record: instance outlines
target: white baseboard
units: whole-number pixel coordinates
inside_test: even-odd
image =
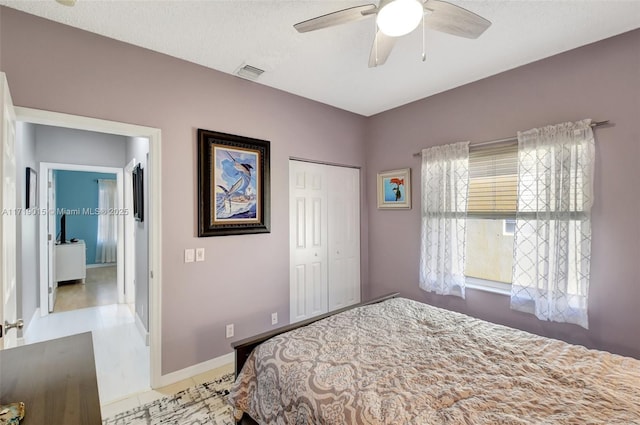
[[[115,263],[105,263],[87,264],[86,267],[87,269],[96,268],[108,267],[117,265],[117,263],[113,262]]]
[[[159,380],[159,387],[163,387],[192,377],[211,370],[221,367],[230,363],[234,363],[235,359],[234,351],[232,352],[213,359],[161,376]]]
[[[145,327],[137,313],[134,313],[136,326],[145,342],[145,345],[148,346],[150,345],[150,340],[149,333],[145,328]]]

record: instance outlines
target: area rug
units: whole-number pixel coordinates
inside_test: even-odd
[[[204,383],[144,405],[103,420],[103,425],[202,425],[206,424],[217,425],[234,425],[230,406],[224,401],[235,376],[231,372],[214,381]]]

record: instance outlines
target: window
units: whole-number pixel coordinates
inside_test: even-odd
[[[496,288],[496,285],[484,281],[500,282],[504,284],[512,284],[513,249],[517,195],[518,158],[517,153],[517,142],[509,142],[497,145],[471,146],[469,154],[469,185],[467,215],[465,273],[472,286]],[[508,289],[502,284],[502,289]]]
[[[518,133],[518,145],[512,142],[470,147],[467,141],[422,150],[422,207],[420,273],[420,288],[428,292],[465,297],[465,288],[470,287],[510,294],[511,308],[536,315],[539,319],[578,324],[588,329],[587,307],[590,267],[591,227],[589,214],[593,200],[594,141],[591,120],[587,119],[574,123],[569,122]],[[516,237],[511,236],[505,227],[514,227]]]

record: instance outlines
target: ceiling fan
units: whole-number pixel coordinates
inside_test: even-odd
[[[418,27],[421,22],[426,27],[453,35],[473,39],[477,38],[492,24],[488,20],[466,9],[441,0],[380,0],[379,5],[369,4],[349,8],[330,13],[295,24],[294,28],[300,33],[304,33],[359,20],[375,15],[377,27],[373,45],[369,57],[369,67],[375,67],[384,64],[389,56],[397,38],[411,32]],[[424,45],[422,59],[425,60]]]

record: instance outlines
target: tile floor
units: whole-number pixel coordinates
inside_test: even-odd
[[[92,331],[100,400],[102,404],[121,399],[127,395],[150,390],[149,350],[135,324],[134,317],[128,305],[113,304],[50,314],[48,316],[35,318],[30,325],[24,337],[25,343],[33,343],[89,331]]]
[[[25,343],[33,343],[89,331],[92,331],[99,394],[103,419],[153,401],[162,397],[174,394],[189,387],[217,378],[233,371],[233,363],[218,368],[168,386],[154,390],[150,389],[149,347],[145,346],[143,339],[137,328],[130,308],[126,305],[113,304],[50,314],[44,317],[35,317],[24,337]]]

